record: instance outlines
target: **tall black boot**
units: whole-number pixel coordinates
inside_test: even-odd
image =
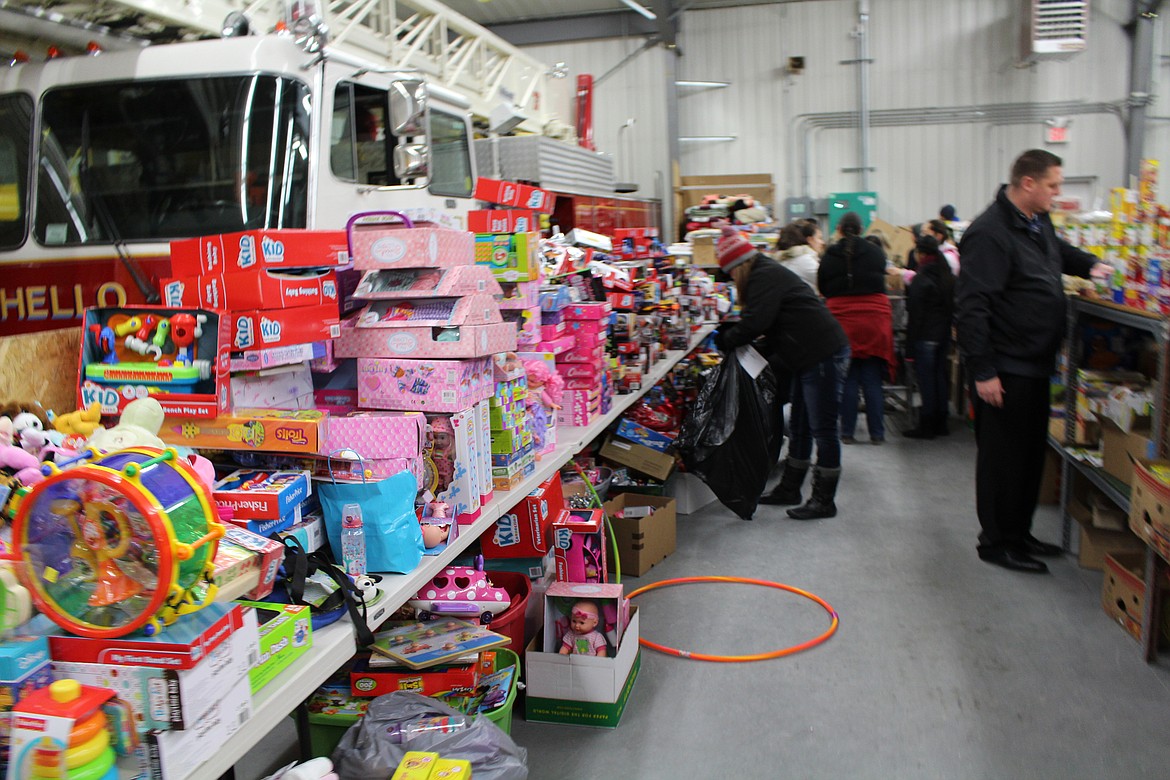
[[[949,412],[945,410],[936,414],[934,421],[935,425],[934,432],[936,436],[950,436],[949,421]]]
[[[928,412],[924,409],[920,407],[918,417],[918,422],[915,428],[904,431],[902,435],[906,438],[915,439],[933,439],[936,434],[936,421],[934,415]]]
[[[795,460],[787,457],[783,463],[783,472],[779,484],[769,493],[760,498],[760,503],[772,505],[796,505],[802,502],[801,488],[810,467],[810,460]]]
[[[803,520],[835,517],[837,510],[834,501],[835,495],[841,472],[841,468],[829,469],[817,466],[813,471],[812,491],[809,501],[802,506],[787,510],[788,516],[794,519]]]

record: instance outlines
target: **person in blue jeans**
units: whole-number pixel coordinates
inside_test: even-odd
[[[859,387],[865,395],[868,430],[871,443],[882,444],[885,440],[882,378],[893,363],[892,310],[885,286],[886,259],[881,249],[861,237],[862,227],[859,215],[848,211],[837,226],[842,239],[828,249],[818,269],[818,286],[829,310],[840,324],[848,338],[851,356],[840,402],[840,441],[853,444],[858,410]]]
[[[903,432],[905,437],[915,439],[929,439],[948,434],[948,415],[949,382],[947,361],[955,310],[955,276],[935,237],[924,234],[917,243],[918,270],[906,290],[908,353],[914,363],[921,401],[917,427]]]
[[[802,504],[801,488],[810,468],[814,442],[816,446],[817,461],[809,501],[786,512],[790,518],[803,520],[836,516],[835,495],[841,472],[840,444],[837,429],[837,412],[843,368],[848,359],[848,341],[843,330],[811,287],[792,271],[755,250],[744,236],[728,225],[715,248],[722,271],[732,278],[739,292],[742,312],[739,322],[721,325],[715,336],[716,346],[725,353],[750,343],[793,376],[790,445],[779,485],[759,501],[764,504],[781,505]]]

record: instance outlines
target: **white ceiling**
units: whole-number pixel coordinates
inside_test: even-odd
[[[445,5],[485,26],[519,22],[612,13],[631,13],[630,8],[619,0],[443,0]],[[690,0],[670,0],[670,6],[675,10],[695,10],[789,2],[806,2],[811,0]],[[655,5],[654,0],[635,0],[651,10]]]

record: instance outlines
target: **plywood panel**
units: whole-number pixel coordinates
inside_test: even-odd
[[[77,409],[77,375],[81,328],[69,328],[60,330],[11,336],[0,339],[0,402],[11,400],[36,401],[46,408],[62,414]]]

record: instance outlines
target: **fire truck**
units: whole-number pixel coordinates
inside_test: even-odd
[[[540,88],[550,69],[433,0],[409,0],[409,3],[330,2],[330,19],[312,3],[253,0],[242,11],[239,0],[173,3],[175,16],[163,18],[156,0],[78,3],[74,13],[104,12],[106,19],[80,20],[93,26],[109,21],[112,6],[131,14],[127,18],[162,25],[179,41],[15,63],[0,74],[0,336],[75,325],[86,306],[149,303],[157,295],[156,280],[167,275],[169,243],[173,239],[262,228],[340,228],[356,212],[403,208],[432,208],[460,219],[475,202],[471,200],[476,174],[473,120],[504,114],[508,126],[539,132],[548,119],[540,108]]]

